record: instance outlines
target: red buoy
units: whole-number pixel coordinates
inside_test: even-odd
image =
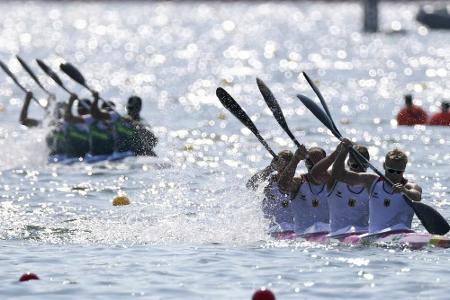
[[[275,296],[274,295],[271,291],[264,288],[262,288],[258,290],[253,294],[252,300],[275,300]]]
[[[36,274],[28,272],[24,274],[20,277],[19,282],[20,280],[20,282],[32,280],[39,280],[39,278]]]

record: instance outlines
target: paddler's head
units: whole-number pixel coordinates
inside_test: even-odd
[[[113,111],[114,111],[115,107],[115,103],[112,101],[104,101],[101,106],[102,109],[108,111],[108,112]]]
[[[385,176],[389,179],[395,183],[400,183],[403,179],[404,172],[408,161],[407,155],[399,149],[395,149],[388,152],[385,157],[385,161],[383,165],[385,172]]]
[[[413,105],[413,99],[411,94],[406,94],[405,96],[404,94],[405,105],[409,108],[411,108]]]
[[[142,100],[140,97],[136,96],[132,96],[128,99],[127,106],[127,112],[130,117],[134,119],[138,119],[139,117],[142,106]]]
[[[312,169],[314,165],[324,158],[326,157],[326,151],[323,149],[319,147],[311,147],[308,151],[307,157],[305,159],[305,165],[308,171],[308,172]]]
[[[90,100],[88,99],[82,99],[78,101],[77,110],[78,115],[82,116],[90,113],[91,104],[92,104]]]
[[[274,158],[271,163],[271,164],[275,170],[279,173],[283,172],[283,171],[289,163],[293,156],[293,154],[291,151],[287,150],[282,150],[284,151],[279,152],[277,156],[277,158]]]
[[[361,172],[365,172],[367,169],[367,164],[363,162],[363,167],[360,166],[352,153],[350,153],[349,158],[347,161],[347,164],[350,170],[350,171],[359,173]],[[370,156],[368,150],[365,146],[359,145],[355,145],[354,148],[357,151],[368,160],[370,160]]]

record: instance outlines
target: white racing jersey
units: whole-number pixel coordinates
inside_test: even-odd
[[[368,231],[369,209],[369,195],[364,186],[351,186],[342,182],[336,181],[328,195],[328,202],[330,217],[330,236],[335,236],[353,233],[354,234],[364,233]]]
[[[370,197],[369,210],[370,208],[369,223],[369,233],[375,233],[380,231],[393,230],[406,230],[411,229],[411,225],[414,214],[413,210],[406,202],[401,193],[394,193],[389,185],[385,181],[380,178],[373,183],[369,193]]]
[[[324,184],[315,185],[310,183],[305,175],[302,175],[302,182],[296,194],[292,196],[290,205],[291,205],[294,215],[295,230],[296,234],[306,234],[320,232],[329,232],[329,212],[327,198],[327,192]]]
[[[279,188],[275,176],[270,176],[268,185],[264,188],[265,197],[262,204],[262,208],[265,218],[270,220],[269,231],[271,233],[277,232],[294,231],[294,226],[293,215],[291,207],[289,204],[289,199],[288,195],[281,192]]]

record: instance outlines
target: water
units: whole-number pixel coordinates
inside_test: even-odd
[[[429,111],[437,111],[441,100],[450,96],[450,46],[447,32],[428,31],[415,22],[416,4],[382,3],[381,8],[381,26],[384,32],[372,35],[360,34],[362,10],[357,3],[162,3],[109,3],[1,2],[0,7],[0,57],[26,86],[32,87],[39,98],[44,96],[20,67],[13,55],[20,54],[34,69],[43,83],[62,100],[68,96],[37,69],[33,58],[43,59],[55,70],[64,59],[79,66],[90,84],[105,97],[116,101],[121,111],[128,96],[137,92],[144,100],[144,115],[161,140],[156,150],[160,158],[137,159],[115,164],[60,166],[46,164],[45,128],[28,130],[17,124],[23,93],[4,75],[0,81],[0,174],[0,259],[2,263],[0,294],[2,299],[118,299],[127,298],[160,299],[250,299],[254,289],[267,285],[280,299],[351,298],[390,298],[445,299],[448,294],[449,259],[447,250],[429,248],[419,251],[270,240],[265,234],[267,223],[260,212],[261,190],[256,194],[245,189],[245,181],[257,170],[267,165],[271,157],[251,134],[222,107],[214,95],[217,85],[226,88],[247,111],[274,150],[293,149],[293,144],[275,122],[257,90],[254,77],[259,76],[269,85],[281,103],[289,125],[298,139],[309,146],[320,145],[331,151],[338,143],[293,96],[298,93],[314,96],[300,72],[305,71],[317,81],[343,134],[368,146],[377,167],[388,149],[399,147],[409,154],[408,178],[422,184],[424,202],[434,206],[445,216],[450,216],[449,128],[398,128],[392,120],[403,102],[402,95],[409,92]],[[114,208],[110,202],[119,193],[127,193],[132,205]],[[26,271],[36,272],[42,280],[23,284],[16,281]],[[61,73],[66,86],[83,96],[89,94]],[[42,111],[32,103],[31,117],[42,118]],[[415,218],[414,228],[424,230]],[[400,33],[388,33],[401,27]]]

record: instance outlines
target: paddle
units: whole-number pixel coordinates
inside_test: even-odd
[[[331,114],[325,101],[320,91],[314,83],[305,72],[302,72],[302,73],[309,84],[319,99],[328,117],[335,132],[341,135],[334,122],[332,118]]]
[[[427,231],[432,234],[438,234],[442,235],[447,233],[450,229],[449,225],[442,215],[433,208],[421,202],[412,201],[407,195],[403,194],[403,196],[408,205],[410,205],[421,222]],[[341,140],[344,138],[342,136],[333,125],[333,122],[330,116],[326,115],[324,111],[315,103],[307,97],[302,95],[297,95],[301,102],[333,133],[334,136]],[[355,157],[357,157],[366,163],[376,174],[382,178],[392,186],[393,182],[387,178],[368,161],[364,156],[351,147],[350,150]]]
[[[270,147],[261,135],[256,127],[250,118],[247,114],[232,97],[232,96],[227,93],[223,88],[219,87],[216,91],[216,95],[224,107],[228,110],[244,125],[256,136],[261,143],[271,155],[275,158],[278,156],[275,153]]]
[[[92,89],[88,86],[84,77],[79,70],[69,63],[61,63],[59,67],[60,67],[61,70],[71,78],[87,89],[92,93],[93,91],[93,89]]]
[[[20,89],[26,93],[29,91],[23,87],[20,83],[16,77],[2,61],[0,61],[0,66],[3,70],[16,84]],[[34,96],[31,98],[43,108],[46,109],[45,105],[44,107]]]
[[[94,90],[88,86],[84,77],[78,69],[70,63],[66,62],[68,63],[61,63],[60,65],[60,69],[71,78],[87,89],[93,94]],[[104,102],[106,102],[103,98],[99,96],[100,97],[98,98]],[[110,110],[111,108],[114,112],[115,110],[111,105],[110,108]]]
[[[40,59],[36,59],[37,64],[38,64],[45,73],[50,77],[62,88],[69,94],[73,94],[72,92],[67,89],[63,83],[58,75]]]
[[[50,77],[62,88],[69,94],[71,95],[75,93],[73,93],[65,87],[65,86],[58,75],[40,59],[36,59],[36,61],[43,71]],[[90,110],[90,107],[86,105],[83,101],[79,101],[80,104],[86,109]]]
[[[17,58],[19,62],[25,70],[33,79],[42,90],[48,94],[46,95],[53,96],[41,83],[37,77],[31,69],[25,62],[25,61],[21,59],[17,54],[16,57]]]
[[[287,134],[295,144],[298,147],[300,147],[300,144],[290,130],[287,124],[283,113],[276,99],[273,94],[264,82],[260,78],[256,78],[257,85],[265,101],[272,113],[274,117]]]

